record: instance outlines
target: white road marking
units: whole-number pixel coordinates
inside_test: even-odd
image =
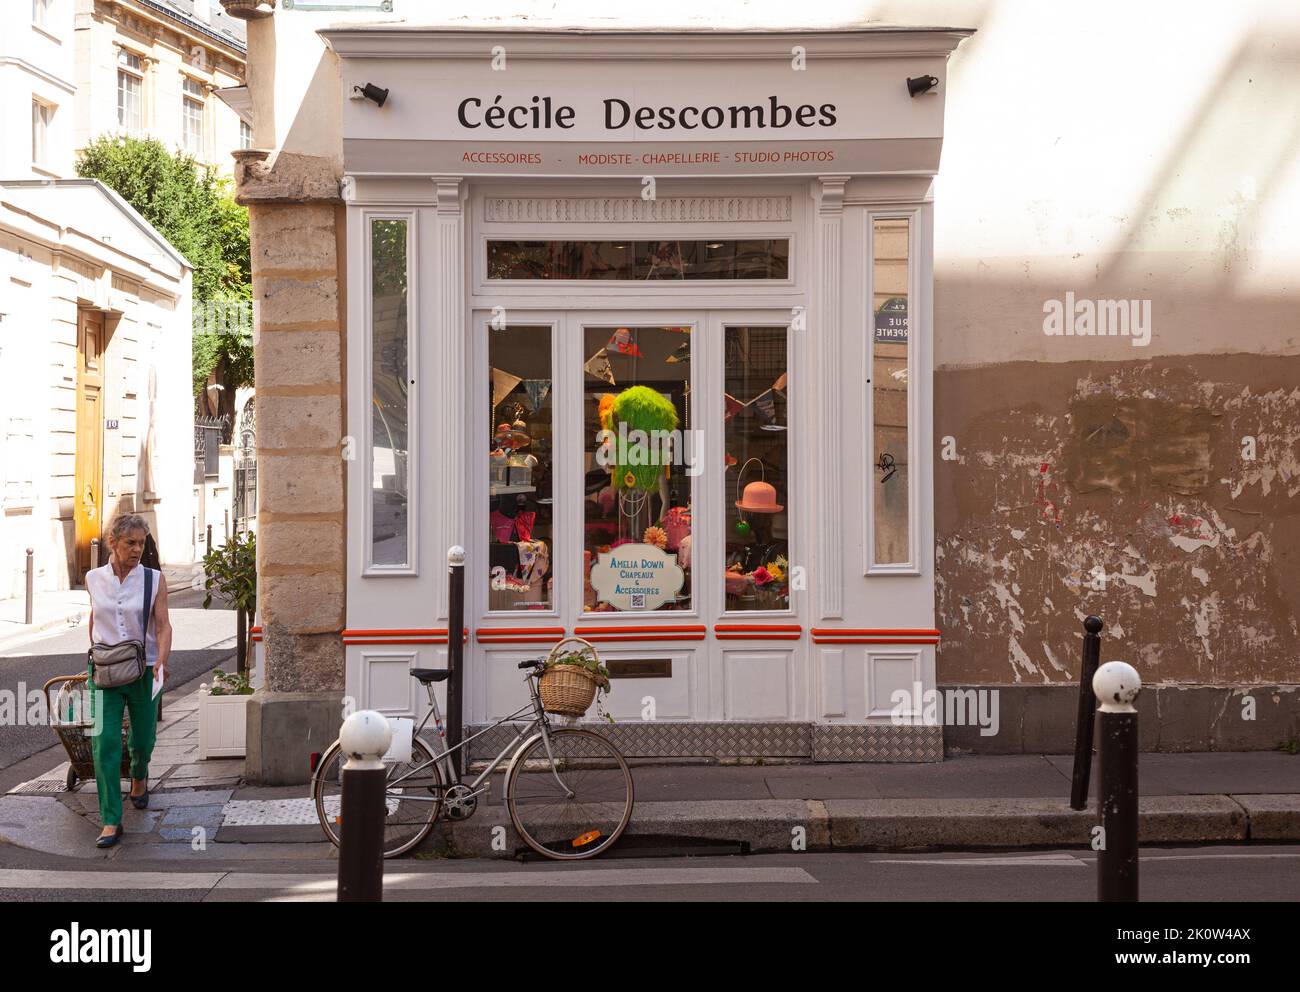
[[[384,881],[385,891],[432,892],[471,888],[621,887],[643,885],[772,884],[817,884],[817,879],[798,867],[721,868],[715,867],[620,869],[569,869],[558,867],[533,871],[456,872],[387,872]],[[0,871],[0,888],[43,890],[47,889],[104,890],[212,890],[277,893],[274,901],[335,900],[338,880],[334,874],[226,872],[187,873],[108,871],[45,871],[13,869]]]
[[[131,889],[184,890],[211,889],[221,880],[226,872],[203,872],[195,873],[161,872],[77,871],[63,871],[12,869],[0,870],[0,888],[21,889],[105,889],[118,890]]]
[[[882,859],[872,862],[879,864],[937,865],[949,867],[1024,866],[1073,867],[1087,867],[1086,863],[1072,854],[1060,853],[1055,854],[994,856],[990,857],[961,857],[924,859],[920,858],[894,859]]]

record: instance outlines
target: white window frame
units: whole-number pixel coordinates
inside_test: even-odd
[[[241,118],[239,122],[240,132],[240,149],[247,150],[253,147],[253,134],[252,125]]]
[[[120,45],[115,63],[117,72],[116,107],[118,128],[130,134],[137,134],[146,128],[145,102],[145,75],[148,63],[147,57],[138,52]],[[132,125],[123,120],[123,90],[122,81],[124,77],[134,79],[138,88],[136,92],[137,102],[137,121]],[[139,60],[139,68],[124,63],[123,56],[128,56]]]
[[[928,318],[921,310],[921,261],[919,257],[921,213],[919,208],[891,209],[865,210],[864,240],[866,267],[862,305],[865,338],[860,382],[869,384],[866,390],[866,454],[863,484],[865,529],[863,575],[922,575],[920,551],[920,494],[925,485],[921,474],[933,471],[933,466],[920,464],[920,432],[930,427],[921,417],[919,359],[922,349],[921,340]],[[874,449],[875,435],[874,342],[875,254],[874,224],[876,220],[908,220],[908,349],[907,362],[908,384],[908,561],[896,563],[877,563],[875,559],[875,519],[876,453]]]
[[[361,214],[362,249],[364,259],[362,284],[364,341],[363,388],[366,399],[362,463],[364,486],[364,507],[362,526],[363,554],[361,574],[368,577],[419,576],[420,465],[421,457],[419,346],[419,305],[420,279],[418,210],[378,210],[362,209]],[[374,480],[373,469],[374,407],[370,399],[373,395],[373,250],[372,227],[374,221],[404,221],[407,225],[407,360],[406,371],[409,378],[407,400],[407,561],[402,564],[376,564],[373,559]]]
[[[181,111],[181,128],[182,146],[186,152],[201,158],[205,153],[205,131],[207,102],[204,82],[186,74],[182,74]],[[190,115],[191,107],[197,108],[197,129],[192,145],[190,129],[191,119]]]
[[[57,107],[33,95],[32,102],[32,165],[48,170],[49,162],[49,140],[51,127]]]

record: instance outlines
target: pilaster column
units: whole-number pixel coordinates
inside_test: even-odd
[[[829,523],[843,520],[842,436],[841,375],[843,361],[841,284],[843,203],[848,176],[819,176],[814,270],[817,274],[814,322],[810,330],[816,346],[819,393],[814,414],[816,422],[819,517],[824,526],[818,527],[814,576],[818,616],[823,620],[842,617],[844,568],[841,529]]]
[[[344,649],[340,635],[345,621],[345,464],[342,446],[345,419],[345,290],[344,213],[338,180],[325,160],[283,154],[267,169],[264,150],[236,153],[239,201],[249,207],[254,301],[254,342],[258,429],[258,601],[264,641],[265,683],[249,706],[247,778],[266,785],[307,781],[309,752],[323,750],[338,733],[345,680]]]

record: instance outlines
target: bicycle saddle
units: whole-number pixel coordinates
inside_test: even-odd
[[[450,670],[428,669],[410,669],[410,675],[422,683],[427,684],[433,682],[441,682],[446,680],[450,674]]]

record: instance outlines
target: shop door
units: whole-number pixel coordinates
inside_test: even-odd
[[[77,583],[82,582],[86,570],[99,564],[91,561],[91,540],[100,539],[104,529],[102,519],[103,435],[103,359],[105,328],[103,314],[82,309],[78,322],[76,434],[74,514],[75,548],[74,570]]]

